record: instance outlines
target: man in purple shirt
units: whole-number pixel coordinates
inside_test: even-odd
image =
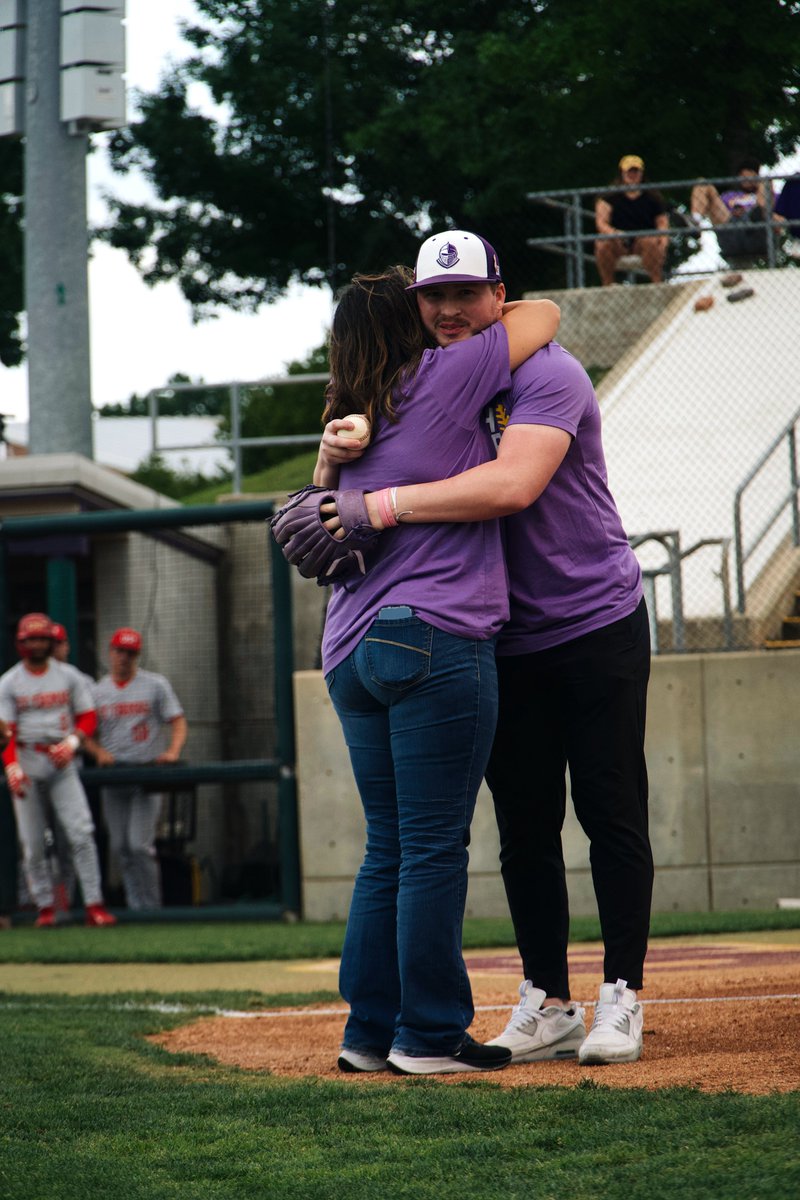
[[[647,945],[653,874],[648,828],[644,731],[650,660],[649,624],[642,594],[640,571],[608,488],[597,400],[586,371],[563,347],[551,342],[514,372],[511,391],[498,396],[486,414],[498,457],[448,480],[396,487],[396,508],[400,523],[473,522],[506,515],[506,553],[510,584],[510,617],[497,643],[500,716],[487,776],[493,794],[500,833],[502,873],[524,969],[519,999],[505,1032],[495,1042],[512,1050],[512,1062],[579,1056],[582,1064],[636,1061],[642,1049],[642,1012],[638,997]],[[565,810],[567,766],[576,814],[590,841],[591,868],[605,946],[604,975],[591,1032],[586,1037],[582,1009],[571,1003],[567,963],[569,912],[561,838]],[[494,320],[487,288],[485,309],[461,306],[456,285],[440,281],[452,231],[429,238],[419,252],[415,285],[422,322],[441,346],[473,336]],[[359,455],[327,428],[322,440],[331,455]],[[374,526],[382,527],[372,494],[366,500]]]

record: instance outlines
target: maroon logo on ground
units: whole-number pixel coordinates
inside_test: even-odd
[[[648,971],[674,970],[678,963],[682,969],[699,971],[710,966],[720,967],[727,966],[753,967],[771,965],[789,965],[800,963],[800,949],[767,950],[756,947],[711,945],[702,946],[654,947],[648,951],[646,962]],[[491,971],[497,973],[520,975],[521,963],[517,954],[510,953],[502,955],[466,958],[467,971]],[[569,951],[569,962],[573,971],[603,971],[603,954],[601,949],[577,949]]]

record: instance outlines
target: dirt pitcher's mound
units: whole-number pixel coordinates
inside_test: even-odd
[[[576,1060],[525,1064],[488,1075],[464,1074],[437,1077],[441,1082],[462,1083],[487,1079],[503,1086],[550,1085],[573,1086],[586,1079],[614,1087],[655,1089],[676,1086],[693,1086],[705,1091],[731,1090],[759,1094],[800,1089],[800,948],[747,943],[723,945],[671,944],[653,945],[648,955],[643,1057],[635,1064],[582,1068]],[[206,1018],[151,1039],[171,1051],[207,1054],[226,1064],[288,1076],[336,1077],[360,1086],[374,1081],[404,1083],[405,1079],[386,1073],[345,1077],[337,1071],[336,1060],[346,1013],[345,1005]],[[520,974],[520,961],[514,953],[489,951],[467,957],[478,1012],[470,1032],[481,1041],[497,1035],[505,1024]],[[587,1027],[593,1013],[589,1001],[602,974],[602,949],[581,946],[569,954],[574,996],[587,1004]]]

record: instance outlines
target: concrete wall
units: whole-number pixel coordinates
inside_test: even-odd
[[[651,833],[656,866],[654,910],[700,911],[771,908],[779,897],[800,896],[800,759],[797,729],[800,711],[800,650],[771,653],[669,656],[654,659],[650,691],[647,748],[651,793]],[[363,848],[363,818],[341,732],[319,671],[299,671],[295,677],[303,914],[310,920],[344,919]],[[480,794],[472,834],[468,915],[503,916],[508,913],[497,867],[497,839],[490,797],[484,786]],[[573,913],[596,913],[588,862],[588,844],[570,809],[563,837]]]
[[[676,305],[680,304],[700,286],[696,281],[678,284],[639,284],[633,289],[625,287],[572,289],[550,292],[525,292],[523,299],[550,298],[561,307],[561,321],[557,340],[586,367],[612,368],[640,341],[645,333],[670,321]]]

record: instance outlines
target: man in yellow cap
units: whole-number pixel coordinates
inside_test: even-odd
[[[667,230],[669,220],[665,204],[659,193],[643,188],[644,160],[637,155],[624,155],[619,162],[619,173],[613,184],[614,190],[598,197],[595,204],[595,221],[598,234],[610,234],[648,229]],[[598,240],[595,244],[595,257],[602,286],[611,286],[619,259],[626,255],[638,255],[646,272],[654,283],[662,282],[668,240],[666,236],[642,236],[638,237]]]

